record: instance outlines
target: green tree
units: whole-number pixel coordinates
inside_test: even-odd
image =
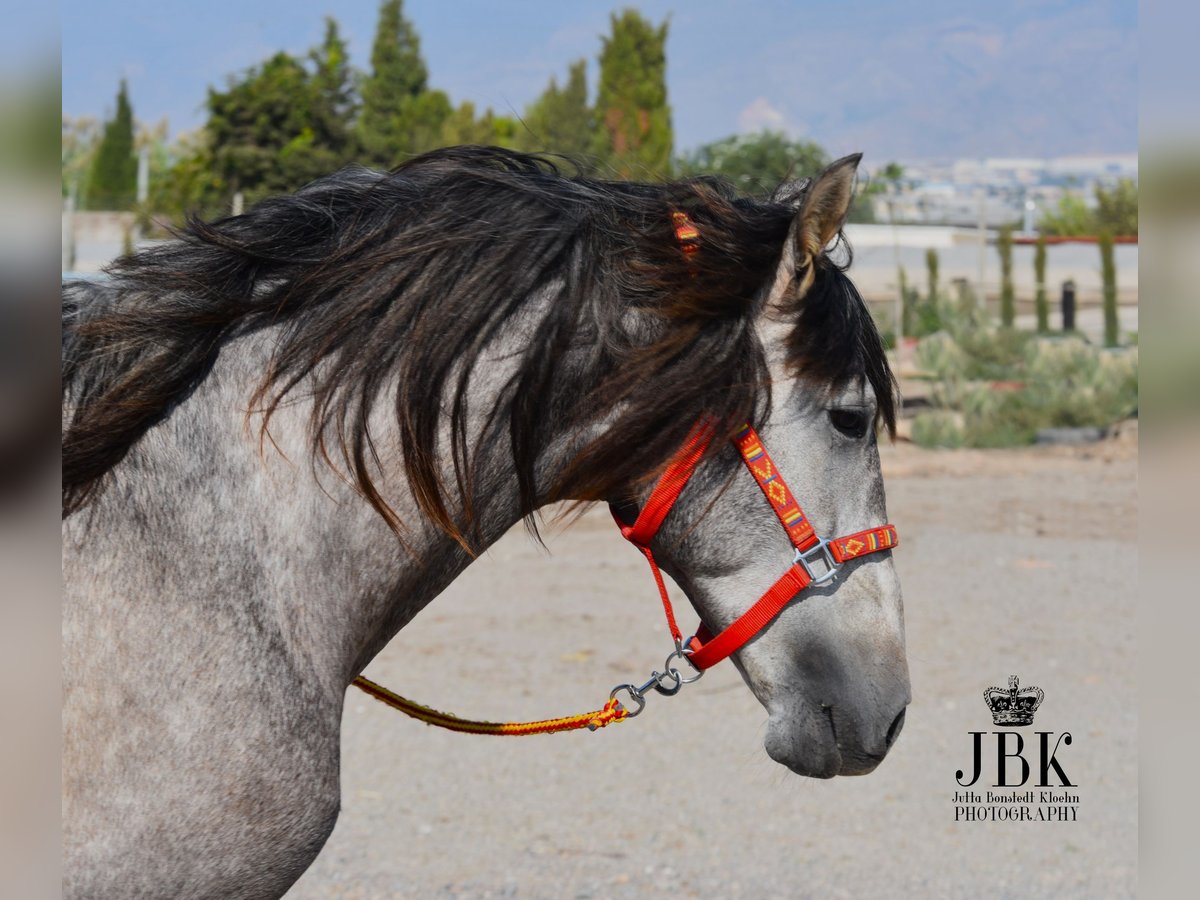
[[[485,113],[484,120],[491,136],[490,141],[494,145],[512,149],[518,148],[521,125],[519,120],[512,116],[495,115],[489,108]]]
[[[390,168],[407,155],[429,148],[440,142],[441,128],[453,109],[445,93],[427,91],[428,72],[420,51],[419,38],[411,22],[403,16],[402,0],[385,0],[381,5],[371,56],[371,72],[362,82],[362,108],[359,120],[359,139],[369,162]]]
[[[904,176],[904,169],[899,163],[892,161],[881,168],[876,174],[877,181],[881,186],[884,191],[899,192]]]
[[[1138,234],[1138,184],[1131,179],[1123,178],[1109,189],[1097,184],[1095,188],[1096,207],[1095,216],[1097,231],[1107,231],[1114,235],[1133,236]]]
[[[1138,184],[1130,179],[1122,179],[1110,188],[1097,183],[1094,188],[1095,208],[1090,208],[1083,197],[1076,193],[1068,193],[1061,197],[1055,210],[1044,214],[1039,226],[1041,233],[1048,235],[1075,236],[1092,236],[1106,230],[1114,235],[1133,236],[1138,235]]]
[[[61,185],[63,198],[74,193],[78,201],[85,201],[91,171],[94,164],[95,153],[101,137],[100,125],[96,119],[89,117],[70,117],[63,114],[61,136]]]
[[[454,109],[447,93],[440,90],[427,90],[416,97],[406,106],[406,152],[413,154],[422,153],[444,145],[442,141],[443,125]]]
[[[152,217],[154,210],[153,204],[154,186],[164,181],[171,169],[173,162],[169,137],[169,123],[165,117],[152,125],[142,122],[137,123],[134,142],[135,151],[139,160],[144,153],[147,163],[147,170],[149,194],[143,203],[140,199],[134,206],[137,228],[141,235],[153,231],[155,227]]]
[[[169,123],[165,117],[152,125],[140,122],[137,125],[134,142],[135,151],[139,154],[145,151],[148,158],[150,180],[160,176],[170,164]]]
[[[588,105],[588,92],[586,80],[586,60],[581,59],[570,65],[566,84],[561,89],[553,76],[548,87],[539,98],[527,107],[523,120],[524,128],[518,132],[522,149],[564,154],[586,168],[586,157],[591,153],[594,134],[592,112]]]
[[[824,150],[815,143],[793,140],[783,133],[764,130],[756,134],[731,136],[701,146],[692,152],[683,154],[676,161],[676,171],[683,175],[713,174],[726,178],[746,194],[766,196],[783,182],[819,172],[830,162]]]
[[[96,150],[88,182],[86,207],[95,210],[124,210],[132,206],[135,198],[137,163],[134,152],[133,112],[129,101],[126,81],[122,80],[118,91],[114,118],[105,123],[102,136]]]
[[[1060,199],[1055,209],[1044,213],[1039,224],[1039,229],[1042,234],[1056,236],[1068,236],[1087,235],[1092,233],[1094,225],[1092,214],[1083,198],[1076,193],[1066,193]]]
[[[1000,256],[1001,274],[1000,307],[1002,327],[1012,328],[1015,322],[1015,296],[1012,275],[1012,229],[1007,226],[1000,229],[997,241],[997,248]]]
[[[251,69],[242,80],[232,82],[225,92],[210,89],[208,98],[209,118],[206,126],[210,135],[214,173],[225,185],[230,195],[240,190],[251,203],[270,193],[292,190],[337,167],[339,160],[331,149],[318,143],[312,115],[313,85],[309,73],[299,60],[280,51],[258,68]]]
[[[516,149],[518,145],[517,139],[519,132],[517,119],[495,115],[491,109],[486,109],[482,115],[477,116],[474,104],[469,101],[465,101],[452,110],[442,124],[439,146],[451,146],[464,144],[492,145]]]
[[[208,218],[228,212],[228,197],[225,182],[216,174],[210,132],[202,128],[180,135],[168,151],[169,163],[161,178],[151,180],[148,206],[155,212],[177,221],[192,213]]]
[[[653,28],[636,10],[626,9],[619,15],[611,14],[611,36],[603,38],[595,116],[597,125],[592,145],[595,158],[622,178],[656,179],[667,177],[670,168],[673,135],[665,81],[666,64],[665,45],[668,23]]]
[[[1114,348],[1119,342],[1119,325],[1117,301],[1117,280],[1113,236],[1109,231],[1102,231],[1098,237],[1098,245],[1101,257],[1101,272],[1102,276],[1105,346]]]
[[[442,125],[441,142],[445,147],[466,144],[492,144],[492,131],[491,122],[487,118],[491,110],[483,118],[477,117],[475,105],[470,101],[464,101],[447,116]]]
[[[875,177],[869,179],[860,185],[849,214],[848,221],[856,223],[873,224],[877,222],[875,211],[875,198],[881,195],[898,193],[900,181],[903,177],[903,169],[897,162],[890,162],[876,173]]]
[[[1037,329],[1039,333],[1045,333],[1049,331],[1049,305],[1046,286],[1047,247],[1044,235],[1039,235],[1035,247],[1034,259],[1035,277],[1035,307],[1037,319]]]
[[[355,154],[356,140],[351,123],[357,111],[357,95],[354,72],[350,65],[348,52],[335,18],[327,16],[325,20],[325,31],[322,43],[310,52],[310,59],[313,64],[311,122],[315,142],[328,148],[347,162]]]

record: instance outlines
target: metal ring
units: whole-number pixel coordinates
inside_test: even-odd
[[[693,683],[699,680],[704,674],[704,670],[700,670],[691,662],[689,654],[683,649],[679,648],[669,654],[666,659],[664,665],[669,673],[679,678],[680,685]],[[676,658],[685,661],[693,670],[695,674],[689,677],[684,677],[680,671],[671,665],[672,660]]]
[[[628,718],[633,718],[642,712],[645,707],[645,698],[634,685],[626,683],[614,687],[610,693],[610,699],[615,699],[618,693],[622,691],[627,692],[631,700],[637,704],[636,709],[631,709],[628,705],[624,704]]]
[[[665,696],[672,696],[678,692],[684,683],[681,675],[677,669],[667,667],[665,672],[661,673],[654,673],[656,677],[656,683],[653,688],[659,693]]]

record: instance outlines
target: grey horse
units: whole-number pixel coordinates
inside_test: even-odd
[[[489,148],[457,148],[427,154],[387,174],[352,168],[217,223],[194,222],[174,242],[117,262],[106,282],[64,285],[63,382],[63,769],[64,893],[70,897],[279,897],[319,853],[339,814],[339,733],[345,690],[379,650],[492,542],[549,503],[606,501],[634,511],[700,416],[726,437],[751,420],[818,529],[840,535],[886,521],[876,433],[894,426],[894,385],[874,323],[832,253],[851,200],[857,156],[757,201],[709,178],[646,186],[562,174],[549,160]],[[798,774],[820,777],[871,772],[897,737],[910,696],[900,590],[889,552],[848,563],[834,582],[805,591],[732,658],[768,714],[766,752]],[[654,542],[654,553],[714,633],[735,618],[791,564],[790,543],[729,441],[715,440]],[[671,217],[682,210],[695,225],[694,246],[682,247]]]

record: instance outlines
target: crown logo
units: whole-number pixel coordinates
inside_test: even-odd
[[[994,724],[1005,726],[1023,726],[1032,724],[1035,712],[1044,700],[1044,692],[1038,687],[1019,688],[1019,679],[1014,675],[1009,678],[1009,686],[1007,690],[994,686],[987,689],[984,693],[985,702],[992,713]]]

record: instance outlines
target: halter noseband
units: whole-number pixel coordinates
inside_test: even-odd
[[[701,622],[694,636],[685,641],[677,624],[662,574],[649,546],[693,474],[713,435],[708,425],[698,425],[658,481],[633,524],[624,523],[613,509],[613,515],[623,535],[644,554],[654,575],[676,650],[668,659],[667,674],[656,675],[641,688],[622,685],[641,708],[645,692],[652,687],[663,693],[674,693],[687,679],[669,665],[676,656],[687,661],[700,673],[733,654],[767,626],[791,599],[810,585],[831,582],[845,561],[894,547],[899,543],[895,526],[887,524],[830,540],[819,537],[753,429],[748,423],[731,439],[779,520],[796,552],[792,566],[745,612],[714,637]]]

